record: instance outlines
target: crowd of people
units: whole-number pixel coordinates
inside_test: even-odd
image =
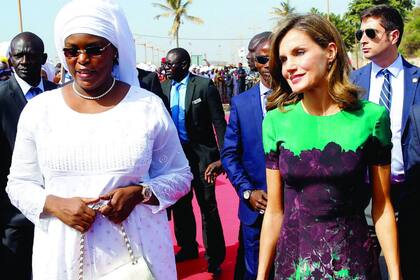
[[[224,66],[200,65],[191,65],[188,71],[195,75],[211,79],[217,88],[223,104],[230,104],[231,99],[235,96],[249,89],[259,82],[259,75],[255,68],[244,68],[242,63],[238,63],[237,66],[231,64]],[[65,68],[62,67],[60,62],[55,65],[49,61],[46,62],[41,69],[41,77],[55,83],[60,85],[70,81],[72,78]],[[156,73],[160,82],[162,82],[168,79],[165,70],[165,64],[166,58],[163,58],[160,67],[147,64],[138,64],[137,69]],[[7,57],[3,56],[1,58],[0,71],[0,80],[7,80],[12,74],[11,66],[9,66]],[[63,76],[60,72],[64,71]]]
[[[379,258],[382,252],[390,280],[418,279],[417,267],[420,263],[420,242],[416,235],[415,222],[420,215],[420,103],[419,68],[407,62],[397,50],[405,29],[399,11],[386,5],[374,5],[360,14],[360,27],[355,35],[369,64],[352,72],[340,34],[331,22],[317,15],[295,15],[284,19],[274,31],[258,33],[248,42],[248,71],[241,64],[221,67],[192,66],[189,52],[183,48],[170,49],[156,72],[136,67],[134,40],[125,15],[116,2],[107,0],[72,0],[61,9],[55,20],[55,45],[61,65],[47,65],[43,39],[31,32],[18,33],[11,41],[7,57],[0,57],[0,257],[4,279],[177,279],[176,263],[199,257],[192,201],[194,195],[200,208],[208,272],[219,276],[226,256],[226,245],[215,193],[216,178],[225,171],[238,196],[240,226],[234,279],[381,279]],[[167,217],[173,218],[176,240],[180,250],[174,254]],[[224,103],[230,103],[229,120],[225,119]]]
[[[195,75],[207,78],[212,80],[218,90],[223,104],[230,104],[231,99],[236,96],[255,85],[259,80],[259,75],[255,68],[244,68],[242,63],[240,61],[236,66],[232,64],[221,66],[213,66],[206,60],[204,60],[205,65],[190,65],[189,72]],[[161,66],[158,68],[152,65],[142,64],[138,65],[139,68],[150,71],[156,72],[161,82],[165,81],[167,78],[165,67],[166,61],[166,57],[162,59]]]

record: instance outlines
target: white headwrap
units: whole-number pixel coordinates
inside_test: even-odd
[[[41,69],[44,70],[47,75],[47,79],[52,82],[53,82],[55,75],[55,66],[49,61],[45,61],[47,62],[43,65],[42,65]]]
[[[119,64],[114,66],[113,74],[116,79],[127,83],[131,85],[139,86],[136,67],[135,43],[126,18],[121,8],[112,0],[73,0],[62,8],[59,12],[55,20],[55,44],[57,52],[63,65],[67,68],[62,49],[63,49],[65,40],[70,35],[78,33],[84,33],[102,37],[111,42],[118,50],[118,60]]]
[[[0,56],[3,56],[8,58],[9,57],[10,45],[10,41],[2,41],[4,42],[0,42]]]

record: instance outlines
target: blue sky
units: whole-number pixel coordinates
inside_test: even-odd
[[[268,30],[272,30],[276,23],[271,14],[272,7],[279,6],[281,1],[275,0],[194,0],[190,8],[190,14],[204,19],[204,25],[197,25],[186,21],[180,28],[180,38],[190,38],[201,39],[205,38],[222,39],[236,39],[234,40],[181,40],[180,45],[185,48],[192,54],[204,54],[209,61],[219,60],[234,62],[239,61],[238,48],[247,46],[249,38],[257,33]],[[152,18],[162,11],[151,4],[155,2],[163,2],[163,0],[118,0],[124,10],[137,43],[137,62],[143,62],[145,58],[145,51],[144,46],[140,45],[145,43],[153,47],[153,62],[157,63],[158,59],[163,56],[170,49],[175,46],[175,41],[167,38],[155,38],[144,35],[150,35],[162,37],[168,37],[168,31],[171,25],[170,19],[166,18],[156,20]],[[59,9],[69,0],[21,0],[22,5],[23,23],[24,30],[33,32],[39,35],[43,40],[51,60],[56,61],[56,53],[53,43],[53,25],[55,16]],[[18,9],[17,0],[2,1],[1,11],[3,22],[0,34],[0,41],[9,40],[19,32],[18,21]],[[290,5],[295,7],[299,13],[308,12],[312,6],[326,13],[327,7],[327,0],[289,0]],[[330,11],[336,13],[345,13],[349,0],[330,0]],[[147,60],[152,61],[152,49],[147,47]]]

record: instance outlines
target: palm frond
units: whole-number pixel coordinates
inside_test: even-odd
[[[188,0],[180,6],[182,6],[182,8],[186,9],[191,3],[192,5],[192,0]]]
[[[166,0],[171,2],[171,7],[174,9],[178,9],[181,5],[181,0]]]
[[[280,4],[280,8],[278,7],[273,7],[273,11],[270,13],[272,14],[279,17],[287,17],[287,16],[292,14],[295,13],[296,9],[288,4],[287,2],[281,2]]]
[[[160,17],[169,17],[174,13],[170,12],[167,12],[169,13],[163,13],[155,16],[154,19],[159,20]]]
[[[159,3],[152,3],[153,7],[158,7],[164,10],[168,11],[172,11],[173,10],[169,7],[163,4]]]
[[[193,16],[185,15],[185,19],[186,19],[194,23],[199,24],[203,24],[204,22],[201,18]]]
[[[198,24],[202,24],[205,22],[201,18],[193,16],[188,15],[188,8],[190,4],[192,4],[193,0],[162,0],[163,3],[152,3],[153,7],[158,7],[164,10],[165,12],[154,17],[155,19],[159,19],[161,17],[173,17],[173,22],[169,34],[170,35],[177,40],[177,47],[178,45],[178,36],[180,27],[183,22],[183,18],[194,23]]]

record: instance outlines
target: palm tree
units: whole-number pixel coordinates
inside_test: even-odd
[[[173,23],[169,33],[172,37],[176,39],[176,44],[179,48],[179,30],[180,26],[183,22],[183,18],[197,24],[202,24],[205,22],[201,18],[189,15],[188,14],[187,9],[190,4],[192,4],[192,0],[165,0],[165,3],[153,3],[152,5],[155,7],[159,7],[166,12],[155,16],[155,19],[159,19],[161,17],[173,17]]]
[[[296,9],[293,7],[289,5],[289,1],[287,0],[286,2],[282,1],[280,4],[280,7],[273,7],[273,9],[272,14],[276,16],[275,17],[280,19],[280,20],[286,17],[295,13]]]

